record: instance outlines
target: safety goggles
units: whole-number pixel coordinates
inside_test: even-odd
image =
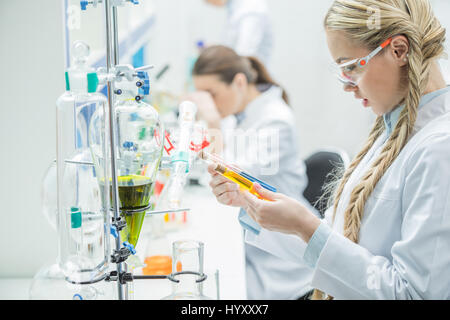
[[[374,50],[368,55],[362,58],[356,59],[340,64],[332,63],[331,70],[344,85],[349,86],[355,87],[359,84],[366,69],[366,67],[370,60],[374,57],[390,44],[393,38],[389,38],[378,47]]]

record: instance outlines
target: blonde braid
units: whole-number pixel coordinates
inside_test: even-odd
[[[430,70],[433,59],[442,55],[444,50],[445,32],[433,14],[430,3],[426,0],[406,0],[362,1],[341,0],[335,2],[325,18],[325,26],[330,29],[343,30],[353,39],[363,43],[370,43],[369,47],[375,47],[387,38],[400,34],[404,35],[409,39],[410,49],[408,63],[408,93],[404,100],[405,106],[401,113],[395,128],[378,157],[356,187],[352,191],[348,205],[344,213],[344,236],[357,244],[359,240],[359,234],[366,202],[380,180],[398,156],[412,134],[421,97],[425,90],[428,83]],[[365,146],[357,156],[344,175],[336,193],[334,209],[335,214],[343,189],[350,176],[373,144],[380,133],[377,128],[381,123],[379,118]],[[363,28],[359,26],[360,31],[356,31],[355,24],[362,21],[371,6],[381,7],[384,19],[381,30],[376,30],[378,35],[371,32],[362,32]],[[312,299],[324,299],[324,294],[319,290],[315,290]],[[334,25],[329,20],[334,13]],[[343,19],[342,15],[348,15],[347,19]],[[328,299],[333,299],[329,295]]]
[[[382,117],[378,117],[374,126],[370,134],[368,139],[363,148],[357,155],[346,170],[335,192],[333,199],[334,214],[333,219],[334,220],[338,204],[344,188],[350,177],[355,169],[359,164],[381,134],[384,130],[383,119]]]

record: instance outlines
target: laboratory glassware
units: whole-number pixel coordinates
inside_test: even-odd
[[[107,300],[114,299],[114,293],[113,283],[102,281],[90,284],[75,284],[67,281],[65,274],[58,263],[43,265],[32,279],[29,290],[29,299],[32,300]]]
[[[199,153],[199,157],[209,163],[214,165],[214,170],[229,180],[237,184],[242,189],[248,191],[256,196],[261,199],[267,200],[260,196],[254,189],[254,183],[259,183],[263,188],[276,193],[277,189],[270,185],[254,177],[236,166],[225,163],[221,158],[216,155],[212,154],[203,151]]]
[[[162,299],[163,300],[213,300],[203,293],[203,283],[206,278],[203,267],[204,253],[204,245],[202,241],[188,240],[181,240],[173,242],[172,259],[172,272],[169,278],[172,282],[172,294]]]
[[[101,194],[96,178],[89,147],[88,128],[94,114],[100,110],[104,110],[107,102],[106,98],[101,94],[96,92],[98,81],[98,77],[94,70],[87,66],[87,60],[89,53],[89,46],[80,41],[75,41],[71,49],[72,58],[72,66],[65,72],[66,84],[66,92],[57,99],[57,189],[59,264],[65,275],[67,281],[77,284],[93,283],[104,279],[108,268],[109,252],[109,217],[104,205],[102,206]]]
[[[146,212],[151,209],[151,197],[157,172],[161,161],[163,146],[163,127],[160,121],[158,112],[150,105],[146,103],[134,92],[124,89],[114,108],[115,138],[118,148],[116,148],[116,170],[118,186],[119,205],[120,215],[126,222],[125,228],[120,231],[122,241],[127,242],[136,248]],[[112,177],[111,167],[105,168],[106,159],[110,158],[108,147],[110,143],[109,136],[104,119],[110,118],[103,110],[99,110],[93,117],[90,128],[90,143],[99,185],[103,186],[107,180],[107,176]],[[108,197],[112,197],[112,187],[107,191]]]
[[[58,212],[57,207],[57,178],[56,159],[50,163],[50,164],[44,175],[41,188],[41,201],[42,213],[53,229],[57,229]]]

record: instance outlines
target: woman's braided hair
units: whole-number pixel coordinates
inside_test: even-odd
[[[408,39],[410,48],[405,72],[407,76],[407,93],[402,102],[405,106],[393,131],[380,154],[351,193],[349,202],[344,213],[344,236],[357,244],[359,240],[359,235],[365,204],[382,177],[397,157],[411,136],[416,119],[418,106],[428,83],[431,63],[444,54],[445,30],[434,15],[431,5],[428,0],[336,0],[332,5],[325,18],[324,23],[326,30],[335,31],[343,31],[348,37],[352,41],[371,50],[375,49],[388,38],[398,35],[403,35]],[[334,193],[334,215],[335,215],[344,187],[355,169],[384,130],[383,117],[378,117],[366,143],[344,173]],[[368,23],[373,17],[374,12],[378,12],[379,28],[370,28]],[[312,299],[324,299],[324,293],[316,289]]]

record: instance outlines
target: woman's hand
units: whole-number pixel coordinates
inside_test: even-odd
[[[246,201],[243,194],[240,190],[238,185],[222,176],[214,170],[215,165],[208,165],[208,172],[211,174],[212,178],[210,182],[210,186],[219,203],[230,206],[239,207],[245,207]]]
[[[221,117],[218,111],[214,101],[210,93],[205,91],[197,91],[190,93],[183,98],[183,100],[188,100],[196,104],[197,108],[198,108],[197,112],[197,116],[199,120],[203,120],[207,123],[209,128],[219,129],[220,125]]]
[[[318,218],[299,202],[280,193],[274,193],[263,188],[259,184],[255,183],[254,190],[263,198],[268,200],[261,200],[247,191],[242,193],[245,203],[243,207],[250,216],[255,221],[264,228],[273,231],[297,235],[307,243],[321,222]]]

